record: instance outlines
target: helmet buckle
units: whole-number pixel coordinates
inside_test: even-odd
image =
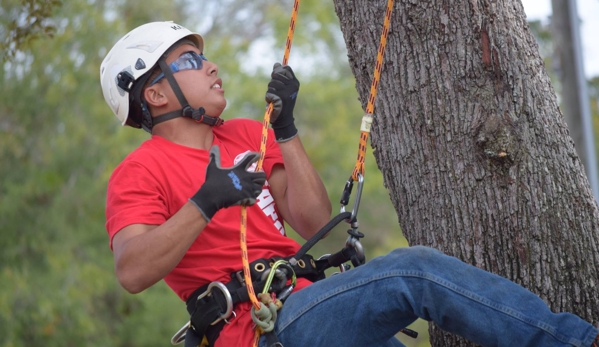
[[[135,81],[135,78],[127,71],[121,71],[117,76],[117,85],[122,89],[127,92],[130,92],[132,86]]]
[[[182,109],[181,113],[183,117],[192,118],[193,118],[193,116],[194,110],[188,105],[187,105]]]

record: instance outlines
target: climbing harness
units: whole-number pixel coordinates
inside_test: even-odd
[[[230,273],[230,280],[225,284],[216,281],[200,287],[189,296],[186,303],[190,319],[171,339],[171,343],[177,344],[183,341],[190,328],[193,330],[193,334],[199,339],[206,335],[206,345],[216,340],[220,331],[231,317],[237,317],[233,309],[236,304],[250,300],[242,270]],[[267,259],[262,258],[254,261],[249,266],[251,274],[253,288],[257,291],[262,293],[275,292],[279,300],[284,301],[291,293],[296,284],[296,278],[301,277],[313,282],[323,278],[322,271],[316,267],[323,267],[324,263],[316,261],[308,254],[301,258],[301,263],[294,267],[288,265],[288,258],[275,257]],[[291,283],[287,284],[289,279]]]
[[[358,231],[358,223],[357,216],[364,183],[364,166],[366,147],[373,119],[374,103],[376,98],[393,5],[393,0],[388,0],[387,7],[368,104],[362,120],[358,155],[354,169],[349,179],[345,184],[341,199],[341,212],[329,222],[301,247],[296,255],[285,258],[259,259],[249,264],[247,245],[247,207],[241,206],[240,245],[242,256],[243,270],[232,273],[229,283],[213,282],[198,289],[188,298],[187,307],[190,314],[190,321],[177,332],[170,341],[175,345],[183,341],[189,329],[202,338],[201,346],[212,346],[220,331],[231,315],[235,316],[234,305],[240,302],[252,301],[251,316],[256,326],[253,346],[257,346],[260,336],[264,333],[268,347],[283,347],[274,333],[277,311],[296,286],[296,277],[304,277],[314,282],[325,278],[325,270],[337,266],[340,272],[346,271],[352,267],[345,263],[350,262],[355,267],[365,264],[365,253],[360,240],[365,235]],[[342,221],[348,222],[352,228],[347,231],[349,235],[344,248],[335,254],[326,254],[316,260],[307,253],[313,246]],[[262,170],[266,149],[270,119],[273,108],[272,102],[267,108],[263,122],[260,151],[260,157],[257,164],[256,171]],[[287,65],[294,32],[298,9],[300,0],[295,0],[285,48],[285,52],[282,64]],[[349,202],[354,182],[358,185],[352,211],[346,213],[345,209]],[[417,332],[403,328],[402,332],[412,337],[417,337]],[[256,295],[255,290],[262,293]]]

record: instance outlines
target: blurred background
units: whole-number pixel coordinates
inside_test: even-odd
[[[113,260],[104,226],[105,185],[114,167],[150,135],[141,130],[122,128],[104,101],[99,82],[99,65],[111,46],[129,30],[148,21],[172,20],[202,34],[205,40],[205,56],[219,65],[228,103],[223,118],[245,117],[261,120],[264,113],[264,94],[273,62],[281,61],[293,2],[289,0],[132,1],[128,0],[2,0],[0,7],[0,40],[3,63],[0,76],[0,347],[45,346],[168,346],[170,338],[188,319],[184,305],[162,282],[138,295],[130,295],[119,286],[114,275]],[[301,89],[295,112],[302,139],[314,165],[323,177],[336,213],[341,193],[355,163],[362,113],[338,21],[331,1],[302,0],[290,62],[301,82]],[[372,153],[368,151],[365,185],[359,217],[368,259],[395,248],[407,246]],[[554,47],[549,11],[538,11],[529,18],[556,89],[560,93],[559,72],[552,68]],[[337,251],[345,244],[347,225],[341,225],[310,252],[316,255]],[[411,327],[421,334],[416,340],[400,335],[400,339],[409,347],[429,347],[426,322],[418,321]],[[589,99],[593,120],[598,117],[599,77],[589,75]],[[526,10],[544,8],[539,0],[526,0]]]

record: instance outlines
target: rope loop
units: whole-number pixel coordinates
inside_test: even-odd
[[[273,331],[276,322],[277,316],[277,311],[283,304],[278,300],[274,301],[269,294],[262,293],[257,296],[260,298],[260,307],[257,311],[255,307],[252,307],[251,312],[252,319],[255,324],[261,329],[263,333],[267,333]]]

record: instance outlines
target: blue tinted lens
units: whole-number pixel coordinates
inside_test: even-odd
[[[206,57],[202,54],[198,54],[194,52],[190,51],[191,52],[185,52],[174,61],[170,65],[171,71],[174,73],[185,70],[198,70],[202,69],[203,65],[203,61],[207,61]],[[149,85],[150,86],[156,83],[164,77],[164,73],[160,73]]]
[[[186,52],[177,59],[176,61],[172,62],[170,66],[172,71],[175,72],[183,70],[189,70],[191,69],[196,70],[200,70],[203,66],[202,60],[206,60],[201,58],[204,57],[193,52]]]

